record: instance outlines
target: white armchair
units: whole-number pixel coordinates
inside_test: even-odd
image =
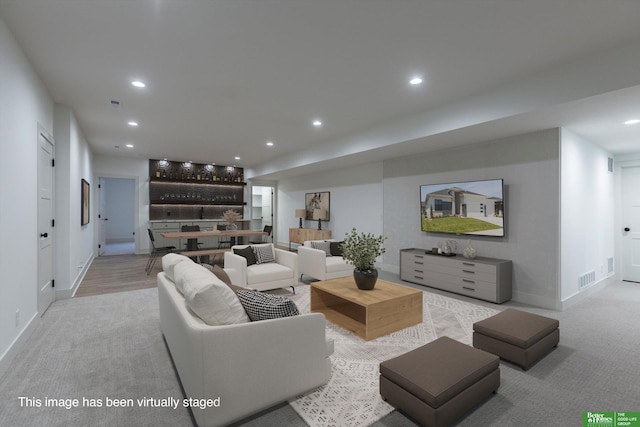
[[[224,257],[224,264],[225,270],[230,269],[234,274],[230,277],[234,285],[262,291],[290,287],[295,291],[294,286],[298,284],[298,258],[296,253],[291,252],[280,249],[274,247],[272,243],[253,245],[251,247],[262,248],[269,248],[273,256],[274,262],[265,262],[249,265],[246,257],[234,253],[234,249],[246,249],[250,245],[238,245],[231,247],[232,251],[225,252]]]
[[[353,274],[353,265],[347,263],[342,256],[329,256],[325,250],[311,248],[313,242],[330,242],[334,240],[321,241],[305,241],[303,245],[298,247],[298,267],[300,274],[309,276],[319,280],[328,280],[343,277],[347,277]]]

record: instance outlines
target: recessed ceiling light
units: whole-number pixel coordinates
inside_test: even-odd
[[[422,77],[416,76],[409,80],[409,83],[412,85],[417,85],[422,83],[423,81]]]
[[[640,123],[640,119],[630,119],[632,120],[628,120],[623,123],[627,125],[628,125]]]
[[[146,86],[146,84],[144,82],[135,80],[137,81],[132,81],[131,84],[136,87],[141,88],[147,87]]]
[[[236,160],[240,160],[240,157],[239,156],[235,156],[234,159]]]
[[[132,144],[126,144],[125,146],[128,148],[134,148],[134,145]]]
[[[322,126],[322,121],[318,120],[314,120],[312,124],[314,124],[312,125],[318,127]]]
[[[129,120],[128,125],[134,127],[138,126],[138,123],[134,121],[130,121]]]
[[[274,146],[274,143],[272,141],[268,141],[267,140],[266,145],[270,147]]]

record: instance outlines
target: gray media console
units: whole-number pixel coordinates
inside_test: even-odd
[[[401,280],[497,303],[502,303],[511,299],[512,291],[512,261],[507,260],[479,257],[472,259],[468,259],[461,256],[447,256],[434,254],[424,249],[411,248],[400,250],[400,276]]]

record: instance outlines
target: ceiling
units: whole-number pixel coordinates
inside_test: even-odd
[[[635,53],[640,45],[640,2],[633,0],[537,0],[533,2],[506,0],[155,0],[120,1],[76,0],[0,0],[0,13],[56,102],[71,107],[94,154],[234,164],[253,170],[253,176],[276,179],[283,176],[401,156],[562,125],[615,154],[640,151],[640,124],[623,126],[622,121],[640,117],[640,76],[634,55],[623,55],[625,47]],[[414,75],[423,76],[423,84],[413,86],[407,82]],[[509,104],[506,100],[521,92],[523,103]],[[143,90],[130,85],[134,79],[148,84]],[[323,120],[321,128],[311,125],[314,119]],[[566,80],[564,85],[542,84]]]

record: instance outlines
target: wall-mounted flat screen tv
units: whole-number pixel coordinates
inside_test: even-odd
[[[505,218],[503,180],[498,178],[493,180],[471,181],[424,185],[420,186],[421,229],[425,232],[504,237],[505,233],[504,222]]]

